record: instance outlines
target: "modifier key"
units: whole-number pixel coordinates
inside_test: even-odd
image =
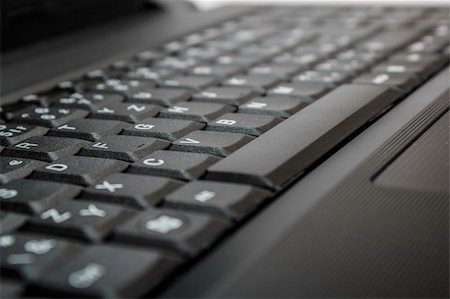
[[[234,182],[257,185],[273,189],[280,189],[285,184],[298,175],[363,125],[383,111],[400,97],[400,93],[385,86],[357,85],[343,85],[297,113],[288,119],[226,158],[209,168],[206,179]]]

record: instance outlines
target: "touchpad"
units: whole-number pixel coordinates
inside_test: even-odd
[[[445,192],[449,192],[449,113],[447,112],[411,145],[397,158],[375,179],[375,183],[382,186],[424,191]]]

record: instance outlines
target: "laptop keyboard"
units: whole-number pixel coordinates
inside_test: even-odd
[[[448,10],[444,8],[403,8],[361,7],[307,8],[260,8],[253,13],[168,43],[155,50],[150,50],[55,85],[51,90],[37,91],[1,108],[0,135],[1,272],[2,282],[2,298],[31,297],[128,297],[151,296],[200,258],[297,179],[304,175],[328,155],[420,85],[428,78],[448,64],[449,40]]]

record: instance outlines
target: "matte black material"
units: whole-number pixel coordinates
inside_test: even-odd
[[[277,189],[311,165],[340,142],[394,102],[399,97],[398,93],[385,87],[365,85],[344,85],[339,87],[268,132],[232,155],[216,164],[208,169],[207,178],[236,182],[243,182],[265,187]]]

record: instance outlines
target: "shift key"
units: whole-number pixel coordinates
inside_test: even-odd
[[[324,96],[261,136],[212,166],[208,170],[206,178],[212,180],[244,183],[278,190],[335,147],[359,128],[382,112],[400,97],[401,93],[384,86],[358,85],[342,85]]]

